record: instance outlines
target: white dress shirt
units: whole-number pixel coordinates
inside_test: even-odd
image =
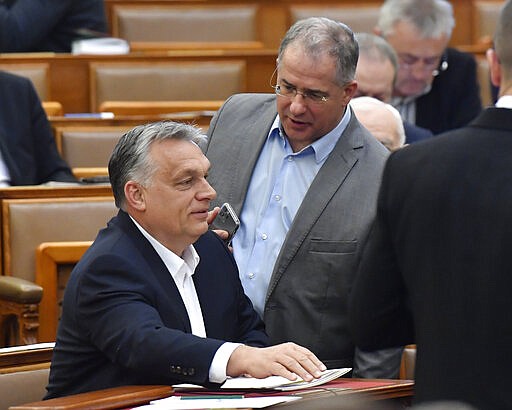
[[[182,257],[177,255],[164,246],[152,236],[130,216],[133,222],[153,247],[163,261],[174,281],[177,287],[186,309],[191,326],[191,330],[193,335],[205,338],[207,337],[201,308],[195,287],[192,277],[199,262],[200,258],[192,244],[188,246],[183,253]],[[216,352],[209,369],[209,381],[215,383],[223,383],[226,379],[226,372],[227,364],[232,353],[241,344],[237,343],[225,342]]]

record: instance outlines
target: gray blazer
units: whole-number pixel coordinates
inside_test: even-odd
[[[353,116],[342,136],[309,188],[285,240],[275,265],[267,294],[264,316],[267,331],[272,343],[293,341],[309,348],[329,367],[353,367],[354,347],[347,323],[347,304],[358,261],[359,250],[367,235],[376,210],[376,201],[382,172],[387,156],[387,150]],[[209,128],[206,154],[212,164],[208,178],[218,195],[214,206],[228,201],[240,215],[256,161],[277,113],[275,96],[271,94],[239,94],[229,98],[213,119]]]

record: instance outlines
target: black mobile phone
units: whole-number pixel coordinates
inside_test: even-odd
[[[223,230],[228,232],[228,238],[224,241],[228,244],[230,244],[233,237],[240,225],[239,219],[235,212],[229,203],[224,203],[221,207],[219,213],[215,218],[212,223],[212,229]]]

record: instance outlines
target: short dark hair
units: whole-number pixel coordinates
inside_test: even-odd
[[[306,54],[313,57],[317,57],[322,55],[327,54],[334,58],[336,62],[336,80],[339,85],[344,85],[354,79],[359,53],[358,44],[351,29],[346,25],[340,22],[335,21],[325,17],[311,17],[298,21],[290,27],[281,43],[278,54],[278,65],[282,58],[283,54],[288,46],[293,43],[299,43],[303,48]]]
[[[150,147],[153,142],[171,139],[185,140],[193,142],[199,145],[203,143],[205,137],[199,128],[188,124],[171,121],[161,121],[137,126],[123,135],[116,145],[111,155],[108,166],[109,177],[113,192],[116,206],[123,209],[125,202],[124,187],[127,182],[131,180],[136,181],[145,186],[149,185],[152,177],[156,169],[149,156]]]

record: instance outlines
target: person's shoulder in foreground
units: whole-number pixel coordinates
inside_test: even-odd
[[[93,244],[73,270],[66,287],[61,318],[51,367],[47,398],[129,384],[157,384],[192,383],[204,385],[223,383],[227,376],[250,374],[256,378],[276,374],[294,379],[292,372],[306,379],[317,378],[325,367],[310,351],[292,343],[263,348],[268,343],[263,324],[243,291],[231,252],[216,234],[208,231],[209,223],[218,210],[208,211],[215,192],[205,179],[210,165],[198,146],[203,137],[199,129],[189,125],[171,122],[160,122],[137,127],[124,135],[114,149],[109,164],[109,174],[115,199],[119,212],[98,235]]]
[[[511,300],[508,296],[511,283],[512,216],[510,209],[512,190],[508,189],[512,167],[510,156],[512,149],[512,27],[512,1],[508,0],[501,10],[494,41],[494,48],[487,51],[492,83],[500,86],[500,96],[495,107],[487,108],[468,125],[407,147],[392,154],[386,164],[379,196],[376,220],[365,247],[350,299],[350,323],[355,342],[364,348],[376,348],[416,342],[415,400],[421,403],[442,400],[459,400],[473,405],[480,410],[510,409],[509,376],[512,360],[507,348],[512,344],[511,322],[503,319],[501,312],[512,309]],[[493,388],[482,389],[481,381],[474,373],[475,367],[486,376],[486,385]],[[438,378],[440,374],[455,376]]]

